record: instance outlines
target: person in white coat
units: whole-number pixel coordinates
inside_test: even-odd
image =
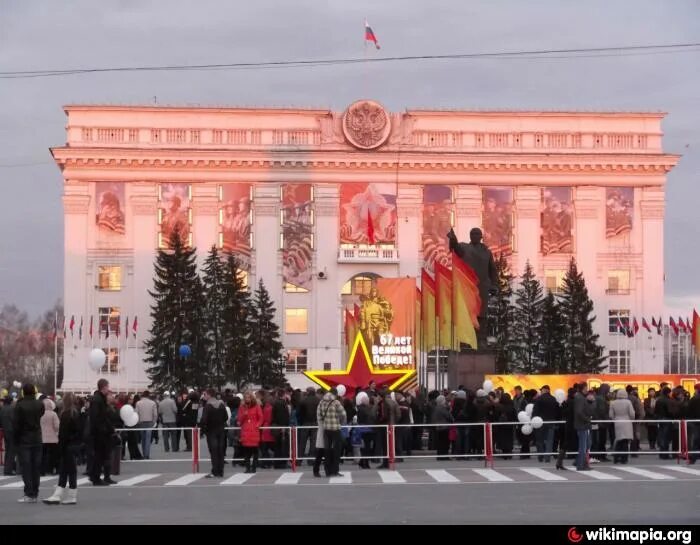
[[[634,439],[633,421],[635,418],[635,411],[632,402],[628,399],[628,395],[625,389],[618,389],[615,398],[610,404],[609,413],[610,418],[614,421],[615,437],[616,441],[614,447],[614,452],[626,452],[623,454],[614,454],[613,459],[614,463],[628,464],[628,455],[630,443]]]

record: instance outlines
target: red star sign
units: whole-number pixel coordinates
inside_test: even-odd
[[[346,369],[342,371],[304,371],[305,375],[324,389],[329,390],[341,384],[346,387],[346,397],[354,397],[355,393],[360,389],[366,388],[372,380],[376,382],[377,390],[386,384],[390,390],[394,390],[404,383],[416,373],[415,369],[402,370],[398,369],[385,370],[374,367],[361,333],[357,333],[353,347]]]

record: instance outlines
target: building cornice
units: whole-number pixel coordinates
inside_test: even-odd
[[[266,171],[277,170],[297,170],[340,171],[347,170],[421,172],[457,172],[550,173],[595,173],[650,175],[667,174],[677,163],[681,156],[669,154],[529,154],[507,153],[500,154],[482,153],[375,152],[371,153],[325,152],[302,153],[290,151],[251,151],[247,152],[199,150],[195,151],[165,149],[153,150],[136,150],[105,148],[64,148],[52,148],[55,160],[62,169],[70,168],[75,170],[100,168],[106,170],[164,170],[217,171],[239,169]]]

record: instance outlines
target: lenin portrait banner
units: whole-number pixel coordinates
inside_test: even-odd
[[[447,267],[451,267],[451,257],[446,236],[453,224],[454,210],[451,187],[444,185],[428,185],[423,187],[423,220],[422,247],[424,266],[426,270],[433,272],[435,262],[439,263]]]
[[[556,253],[571,253],[573,249],[573,208],[572,187],[550,187],[542,189],[541,236],[541,250],[544,255]]]
[[[632,228],[633,221],[634,195],[634,188],[628,187],[620,187],[616,188],[606,188],[606,237],[610,238],[630,232]]]
[[[311,289],[313,249],[313,226],[314,222],[313,199],[313,184],[282,184],[281,189],[281,247],[283,254],[283,278],[285,282],[300,288]]]
[[[125,235],[125,215],[124,211],[125,195],[125,184],[118,182],[97,182],[95,190],[96,214],[96,223],[99,235]]]
[[[159,245],[162,248],[168,246],[170,238],[175,229],[179,228],[187,245],[189,239],[191,214],[190,211],[190,185],[187,183],[164,183],[159,186],[159,202],[158,219],[160,228]]]
[[[219,198],[220,202],[219,219],[221,228],[220,245],[223,251],[233,253],[239,261],[240,269],[249,270],[251,261],[252,235],[251,227],[253,218],[251,204],[251,196],[252,186],[248,183],[227,183],[219,186]]]
[[[396,240],[397,222],[396,197],[396,184],[390,183],[343,183],[340,190],[339,219],[340,219],[339,240],[340,244],[395,244]]]
[[[483,242],[491,251],[494,256],[503,255],[507,256],[513,253],[513,188],[490,188],[482,190],[482,220]]]
[[[368,295],[360,296],[360,312],[359,329],[366,343],[374,365],[386,369],[400,369],[415,368],[416,288],[415,278],[378,278],[372,286]]]

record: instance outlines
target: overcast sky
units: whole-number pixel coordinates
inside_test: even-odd
[[[319,106],[340,109],[359,97],[375,98],[395,112],[410,107],[462,108],[661,110],[670,113],[663,124],[665,151],[684,155],[679,165],[668,177],[665,229],[667,303],[677,309],[700,308],[700,224],[698,220],[700,172],[700,52],[600,58],[529,60],[460,60],[266,70],[104,74],[38,79],[0,79],[0,304],[14,302],[34,315],[50,307],[62,294],[63,219],[60,170],[51,162],[48,147],[65,144],[64,103],[105,103],[160,104]],[[700,42],[700,3],[696,0],[588,0],[584,3],[561,0],[463,0],[445,1],[389,0],[301,1],[161,0],[0,0],[0,71],[94,67],[271,61],[275,60],[361,57],[363,53],[363,20],[367,17],[383,47],[379,54],[389,56]]]

